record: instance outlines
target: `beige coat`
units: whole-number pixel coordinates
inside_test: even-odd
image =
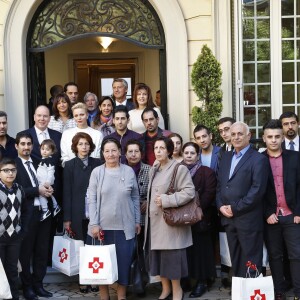
[[[171,195],[165,195],[169,186],[174,169],[177,163],[175,160],[171,160],[160,172],[158,169],[160,164],[154,164],[150,171],[149,176],[148,199],[148,203],[145,227],[145,237],[147,237],[148,228],[150,227],[150,234],[151,250],[161,250],[182,249],[192,245],[191,226],[170,226],[166,224],[163,218],[162,208],[157,206],[154,202],[156,195],[161,195],[163,208],[180,206],[190,201],[195,196],[195,189],[188,169],[184,166],[180,165],[177,172],[175,183],[175,188],[177,192]],[[150,224],[149,223],[149,216],[150,218]],[[154,172],[155,174],[153,179]]]

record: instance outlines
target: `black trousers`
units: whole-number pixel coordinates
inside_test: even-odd
[[[0,256],[7,278],[10,286],[11,292],[13,298],[19,298],[18,283],[18,272],[17,265],[19,257],[20,247],[21,243],[21,239],[20,236],[16,235],[10,238],[3,238],[5,237],[0,238]]]
[[[290,268],[292,281],[294,288],[294,292],[295,296],[300,297],[300,278],[299,274],[300,266],[300,225],[294,223],[294,218],[293,214],[288,216],[279,216],[279,223],[271,225],[266,224],[265,229],[265,241],[269,256],[269,262],[272,274],[275,290],[274,292],[283,293],[285,288],[284,279],[284,265],[283,261],[284,249],[284,243],[287,250],[288,256],[290,263]]]
[[[249,230],[243,230],[234,226],[233,224],[229,224],[225,226],[225,230],[227,235],[232,265],[234,276],[245,277],[247,271],[246,262],[250,261],[257,266],[259,273],[261,273],[262,269],[263,247],[263,231],[254,231],[249,228]],[[255,271],[250,270],[251,275],[254,275]]]
[[[20,275],[22,281],[23,289],[31,287],[38,288],[43,286],[43,279],[46,274],[47,266],[47,260],[48,256],[52,217],[48,217],[44,222],[40,222],[40,211],[38,207],[34,207],[28,229],[28,234],[24,238],[21,245],[20,260],[22,267],[22,271]],[[31,270],[31,260],[32,262],[32,273]]]

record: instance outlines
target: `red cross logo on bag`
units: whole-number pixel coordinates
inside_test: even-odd
[[[63,261],[68,259],[68,255],[66,251],[67,251],[64,247],[62,251],[59,251],[59,255],[58,255],[60,258],[60,262],[63,263],[65,262]]]
[[[250,300],[266,300],[266,298],[265,294],[261,294],[260,289],[256,290],[254,290],[254,295],[252,296],[250,296]]]
[[[92,268],[93,269],[93,273],[99,273],[99,269],[102,269],[104,267],[104,263],[99,261],[99,257],[94,257],[92,262],[89,262],[89,264],[88,268]]]

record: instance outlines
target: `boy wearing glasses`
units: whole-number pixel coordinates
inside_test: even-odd
[[[17,266],[22,236],[26,229],[28,211],[25,204],[25,195],[21,186],[14,182],[17,172],[15,160],[5,157],[0,160],[0,257],[11,289],[12,299],[19,299],[18,282],[18,273]]]

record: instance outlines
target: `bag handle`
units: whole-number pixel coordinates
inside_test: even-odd
[[[167,191],[166,194],[171,193],[173,193],[175,184],[175,181],[178,169],[180,164],[179,163],[177,164],[176,165],[174,169],[170,183]]]

